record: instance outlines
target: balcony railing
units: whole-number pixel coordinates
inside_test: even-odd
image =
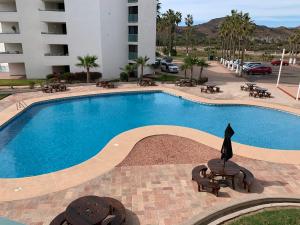
[[[128,22],[133,23],[139,22],[138,21],[138,14],[129,14],[128,17]]]
[[[136,52],[129,52],[128,56],[129,60],[134,60],[138,58],[138,53]]]
[[[43,11],[56,12],[65,12],[65,9],[39,9],[39,11]]]
[[[69,54],[67,53],[46,53],[43,55],[48,56],[69,56]]]
[[[23,52],[21,51],[3,51],[5,52],[0,52],[0,54],[23,54]]]
[[[138,42],[138,34],[129,34],[128,37],[128,41],[131,42]]]
[[[139,1],[137,0],[128,0],[128,3],[137,3]]]
[[[54,32],[41,32],[41,34],[54,35],[68,35],[66,33]]]
[[[15,9],[0,9],[0,12],[17,12],[17,10]]]
[[[2,34],[20,34],[20,32],[0,32],[0,36]]]

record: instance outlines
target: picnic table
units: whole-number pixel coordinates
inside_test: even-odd
[[[201,92],[207,92],[205,93],[209,92],[211,93],[220,92],[220,88],[216,86],[218,85],[214,83],[207,83],[203,85],[207,87],[205,88],[207,89],[201,88]]]
[[[90,225],[94,225],[101,224],[102,221],[108,216],[110,212],[110,208],[109,205],[103,198],[95,196],[87,196],[78,199],[72,202],[67,208],[65,213],[67,222],[71,224]]]
[[[208,162],[208,168],[209,168],[211,172],[211,176],[214,180],[215,177],[221,177],[226,179],[230,179],[232,182],[232,186],[234,190],[235,188],[235,186],[234,177],[240,173],[240,166],[235,163],[231,161],[227,161],[224,167],[224,160],[218,159],[213,159]]]
[[[140,79],[138,84],[141,86],[154,86],[155,84],[154,80],[150,78],[142,78],[141,81]]]
[[[254,87],[256,88],[252,88],[254,89],[250,91],[249,96],[258,97],[262,98],[263,97],[271,97],[271,93],[267,91],[269,90],[268,89],[259,87]]]
[[[191,87],[196,85],[196,84],[195,80],[187,79],[181,79],[177,81],[176,81],[175,85],[177,86],[184,87]]]
[[[256,83],[248,82],[244,84],[247,86],[242,85],[241,88],[241,90],[246,91],[253,91],[256,86]]]

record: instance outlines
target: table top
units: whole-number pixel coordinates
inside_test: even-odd
[[[95,196],[87,196],[78,199],[74,201],[67,207],[66,212],[66,220],[70,223],[76,225],[92,225],[101,224],[101,223],[109,214],[110,208],[109,210],[109,205],[103,198]]]
[[[224,168],[224,160],[218,159],[213,159],[208,162],[208,166],[212,173],[216,175],[234,176],[238,174],[240,171],[240,167],[235,163],[231,161],[227,161]]]
[[[218,85],[214,83],[206,83],[205,86],[210,87],[216,87]]]
[[[256,90],[259,91],[265,92],[269,90],[268,89],[259,87],[256,87]]]
[[[255,83],[247,82],[249,83],[244,83],[248,86],[255,86],[257,84]]]

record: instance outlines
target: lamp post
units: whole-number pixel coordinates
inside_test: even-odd
[[[280,79],[282,70],[283,62],[285,53],[285,49],[283,49],[283,53],[282,54],[280,67],[277,81],[277,88],[279,85]]]

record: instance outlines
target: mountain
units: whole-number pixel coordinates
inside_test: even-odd
[[[278,40],[282,41],[287,40],[290,35],[298,29],[300,29],[300,26],[295,28],[291,28],[283,27],[283,26],[275,28],[271,28],[266,26],[256,25],[256,28],[253,36],[254,36],[255,39],[262,40],[270,41],[273,40]],[[208,22],[202,24],[196,25],[194,27],[197,36],[205,36],[209,38],[216,38],[218,35],[218,28],[223,21],[224,21],[225,17],[221,18],[219,18],[213,19]],[[183,27],[179,27],[179,32],[181,33],[183,29]]]

